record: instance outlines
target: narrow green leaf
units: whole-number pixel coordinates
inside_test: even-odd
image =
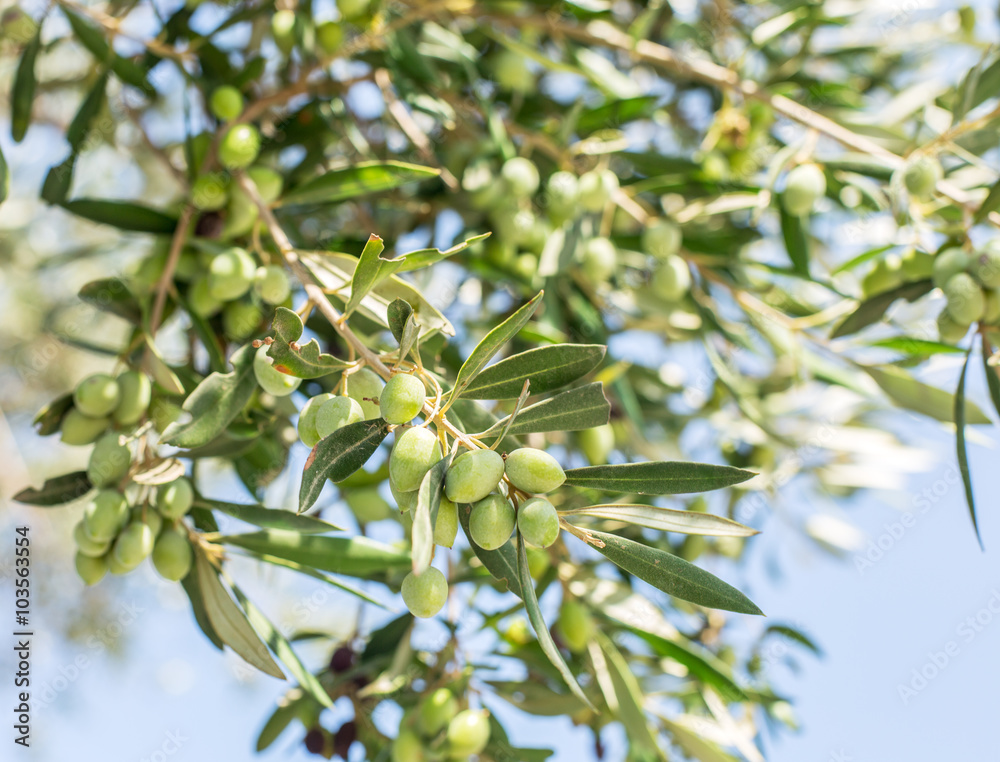
[[[206,444],[222,434],[230,423],[239,415],[255,391],[257,384],[253,370],[254,350],[251,345],[244,345],[230,357],[233,369],[230,373],[213,373],[204,379],[184,401],[183,410],[191,414],[192,418],[188,423],[171,423],[163,433],[162,442],[179,447],[192,448]]]
[[[327,481],[340,482],[365,465],[388,434],[390,425],[382,418],[348,424],[319,442],[310,454],[305,464],[299,496],[299,512],[303,513],[314,505]]]
[[[971,346],[963,365],[954,399],[954,421],[956,428],[956,446],[958,463],[963,483],[966,500],[974,529],[981,549],[983,549],[983,544],[977,520],[974,496],[966,445],[965,428],[967,411],[966,406],[965,391],[966,375],[972,350]]]
[[[181,580],[181,584],[188,597],[197,624],[210,643],[221,651],[225,646],[213,627],[207,613],[198,580],[197,570],[193,569]]]
[[[525,379],[521,393],[515,404],[515,407],[507,418],[493,446],[495,448],[503,446],[504,441],[508,436],[511,429],[519,416],[530,393],[530,380]]]
[[[752,472],[728,466],[676,461],[650,461],[646,462],[593,466],[571,469],[566,472],[566,485],[589,488],[609,492],[634,494],[669,495],[702,492],[720,489],[744,482],[756,475]]]
[[[394,189],[410,182],[427,179],[441,174],[437,169],[394,161],[382,162],[364,162],[341,169],[331,170],[293,189],[284,195],[281,202],[284,206],[334,203],[361,196]]]
[[[9,169],[2,150],[0,150],[0,203],[3,203],[9,195],[10,183]]]
[[[610,404],[604,395],[602,382],[595,382],[585,386],[563,392],[550,398],[524,408],[519,414],[508,433],[516,436],[527,433],[559,431],[574,431],[587,429],[606,424],[610,417]],[[481,436],[497,435],[501,430],[506,422],[504,418]]]
[[[721,749],[717,743],[701,735],[693,729],[703,718],[699,716],[690,718],[691,728],[668,717],[660,717],[661,721],[672,741],[680,748],[687,757],[703,762],[740,762],[741,758],[735,757]]]
[[[949,344],[910,337],[896,337],[873,342],[869,346],[893,350],[911,357],[925,357],[940,354],[956,354],[965,351],[960,348]]]
[[[287,639],[254,604],[250,601],[236,585],[232,585],[233,592],[243,608],[252,627],[259,634],[274,653],[285,665],[304,691],[323,706],[333,709],[333,701],[314,675],[302,662]]]
[[[532,315],[543,297],[544,291],[540,292],[499,325],[492,329],[473,350],[460,369],[448,400],[455,400],[475,378],[502,346],[515,336],[524,326]]]
[[[561,512],[567,519],[580,515],[618,521],[663,531],[710,536],[746,537],[756,535],[758,531],[727,518],[702,512],[675,510],[650,505],[617,503],[597,505]]]
[[[607,349],[602,345],[557,344],[529,350],[507,358],[483,369],[461,394],[466,398],[485,400],[511,399],[519,396],[525,380],[530,380],[533,394],[541,394],[561,387],[582,377],[599,365]]]
[[[781,227],[782,234],[786,249],[795,271],[800,277],[809,278],[810,255],[808,234],[802,217],[790,214],[782,207],[780,211]]]
[[[153,89],[148,81],[144,69],[135,63],[116,54],[100,30],[63,6],[61,7],[69,22],[74,34],[98,61],[109,65],[122,82],[152,93]]]
[[[137,299],[131,292],[127,284],[121,279],[112,277],[89,282],[82,287],[78,294],[80,299],[98,309],[118,316],[136,325],[140,325],[142,318],[142,310]]]
[[[93,489],[85,471],[79,471],[66,474],[46,480],[40,489],[27,488],[19,492],[13,497],[14,501],[26,504],[45,507],[61,506],[73,502],[82,497]]]
[[[368,664],[393,654],[404,639],[408,639],[408,634],[415,620],[414,616],[407,612],[389,622],[382,627],[372,632],[359,659],[360,664]]]
[[[268,719],[258,735],[255,748],[258,753],[264,751],[271,746],[293,721],[298,718],[299,705],[302,700],[301,691],[296,689],[298,699],[294,700],[285,699],[281,701],[276,709]]]
[[[62,205],[66,200],[72,183],[76,157],[71,153],[61,164],[50,167],[45,178],[39,195],[46,202],[53,205]]]
[[[471,548],[479,560],[490,574],[496,579],[505,583],[509,591],[522,598],[521,585],[518,574],[517,555],[513,542],[509,541],[496,550],[486,550],[479,547],[472,539],[469,527],[469,515],[472,507],[468,505],[459,505],[458,510],[460,523],[468,539]]]
[[[101,199],[80,198],[62,203],[63,208],[75,215],[94,222],[109,225],[125,231],[155,234],[172,234],[176,228],[177,218],[145,205],[124,201],[113,201]]]
[[[626,731],[631,750],[645,752],[644,759],[653,754],[662,760],[667,760],[656,741],[655,736],[648,723],[643,706],[644,694],[633,672],[623,655],[607,637],[601,633],[597,633],[597,642],[600,649],[604,653],[606,667],[612,683],[617,714]]]
[[[173,395],[185,395],[185,388],[172,368],[168,365],[151,338],[147,336],[141,366],[141,370],[151,377],[155,383],[167,393]]]
[[[265,530],[260,532],[225,536],[219,541],[257,553],[278,557],[318,570],[362,578],[368,578],[411,566],[411,556],[394,548],[364,537],[334,537],[279,530]]]
[[[285,679],[285,675],[277,665],[245,616],[232,599],[202,551],[196,548],[195,557],[197,580],[207,616],[214,630],[221,640],[248,663],[265,673],[280,679]]]
[[[296,312],[284,307],[277,307],[272,324],[275,334],[274,340],[267,349],[267,354],[274,362],[274,367],[281,372],[300,378],[307,379],[318,378],[348,367],[349,363],[328,354],[322,353],[315,338],[303,345],[296,344],[303,334],[304,328],[302,320]]]
[[[387,312],[387,316],[388,326],[396,341],[401,344],[403,337],[403,332],[409,319],[413,313],[413,309],[407,302],[402,299],[396,299],[388,305]]]
[[[420,329],[412,312],[407,318],[403,328],[403,332],[400,340],[399,357],[401,363],[411,351],[418,338]]]
[[[808,649],[818,656],[822,656],[822,649],[810,638],[798,629],[784,625],[772,625],[766,629],[764,635],[772,634],[776,634],[800,644]]]
[[[349,584],[328,574],[311,567],[283,558],[271,555],[246,551],[247,555],[266,563],[288,569],[305,575],[321,581],[358,598],[366,602],[382,608],[386,608],[384,604],[366,593],[358,587]]]
[[[1000,416],[1000,376],[998,376],[997,368],[989,364],[989,360],[993,353],[993,349],[985,333],[982,337],[982,360],[989,394],[995,410]]]
[[[35,66],[37,57],[41,47],[41,26],[38,31],[26,46],[19,61],[11,91],[11,132],[14,142],[21,142],[31,121],[31,115],[36,87]]]
[[[549,660],[560,674],[572,693],[588,707],[594,711],[593,705],[586,696],[555,644],[539,607],[528,565],[525,542],[522,536],[517,532],[516,552],[517,556],[517,572],[526,612],[538,639],[538,643]]]
[[[352,314],[379,279],[379,273],[382,261],[379,256],[385,247],[381,238],[373,233],[368,239],[360,256],[352,278],[351,292],[344,311],[344,318]]]
[[[657,656],[670,658],[684,666],[693,677],[716,690],[729,702],[748,700],[745,692],[732,675],[729,666],[709,651],[679,636],[677,640],[669,640],[657,634],[625,622],[621,622],[628,630],[639,637],[649,645]]]
[[[60,429],[62,420],[68,411],[72,408],[74,403],[72,394],[65,394],[56,398],[41,409],[35,416],[32,423],[36,428],[36,433],[40,436],[47,436],[57,433]]]
[[[384,253],[380,254],[381,266],[379,273],[379,281],[390,275],[422,269],[452,256],[489,237],[492,233],[484,233],[465,240],[443,251],[437,248],[431,248],[412,251],[393,258],[386,257]]]
[[[225,514],[250,524],[267,529],[278,529],[309,534],[336,531],[343,531],[341,527],[336,526],[315,517],[297,514],[286,510],[267,508],[258,504],[239,504],[202,498],[195,499],[195,505],[211,510],[217,510]]]
[[[413,573],[419,575],[429,567],[432,560],[434,544],[434,528],[436,524],[446,472],[450,467],[456,452],[454,448],[449,455],[439,461],[426,472],[418,489],[417,501],[413,516],[412,539]]]
[[[66,138],[72,153],[76,154],[80,152],[89,133],[94,120],[101,111],[105,103],[108,74],[105,70],[97,79],[84,99],[66,132]]]
[[[831,271],[831,275],[835,275],[852,270],[861,265],[896,247],[896,244],[887,244],[866,251],[839,265]]]
[[[618,566],[667,594],[702,606],[755,615],[762,615],[761,610],[739,590],[700,568],[668,552],[647,546],[622,537],[592,530],[587,530],[589,534],[603,543],[603,547],[595,547],[598,551]]]
[[[954,420],[954,402],[953,395],[946,391],[923,383],[917,380],[903,370],[895,366],[863,366],[864,370],[868,373],[891,400],[901,407],[949,423]],[[991,421],[971,400],[964,400],[963,416],[966,423],[975,424],[987,424]]]
[[[898,287],[876,295],[862,302],[855,311],[846,317],[832,332],[831,338],[839,338],[850,335],[881,320],[888,309],[897,299],[904,299],[909,302],[915,301],[933,289],[933,283],[928,279],[904,284]]]

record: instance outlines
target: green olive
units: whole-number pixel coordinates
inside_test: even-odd
[[[117,407],[121,399],[121,393],[116,379],[106,374],[100,373],[89,376],[79,383],[74,392],[74,406],[81,413],[92,418],[100,418],[110,415]]]
[[[345,33],[342,25],[333,21],[326,21],[317,26],[316,31],[316,40],[324,54],[331,55],[340,49],[345,37]]]
[[[505,48],[494,57],[492,63],[492,68],[497,84],[503,89],[521,93],[532,93],[535,88],[535,77],[522,54],[509,50]]]
[[[517,525],[520,532],[526,541],[538,547],[547,548],[555,542],[559,535],[559,518],[555,508],[547,499],[536,497],[523,502],[519,507],[517,514]]]
[[[315,421],[317,434],[322,440],[346,425],[362,421],[364,414],[361,405],[355,400],[345,396],[335,396],[323,403],[317,411]]]
[[[316,418],[318,411],[325,402],[334,398],[332,393],[322,393],[309,399],[299,412],[297,428],[300,439],[310,449],[316,446],[321,439],[316,428]]]
[[[61,441],[69,445],[85,445],[95,442],[107,429],[110,423],[110,419],[106,417],[94,418],[85,415],[77,409],[73,408],[68,411],[61,422]]]
[[[971,256],[961,248],[955,247],[950,247],[939,252],[934,259],[932,271],[932,278],[934,286],[941,288],[955,275],[966,270],[972,262]]]
[[[485,749],[489,741],[491,731],[487,712],[469,709],[458,713],[449,723],[447,733],[450,754],[455,758],[464,758],[470,755],[477,755]]]
[[[281,397],[291,395],[301,384],[302,379],[281,372],[273,367],[273,359],[267,355],[267,344],[262,344],[257,350],[253,364],[256,380],[263,390],[275,397]]]
[[[135,568],[147,557],[152,553],[155,542],[155,537],[149,525],[143,522],[134,522],[127,526],[122,531],[115,542],[112,554],[119,565],[126,568]]]
[[[493,450],[477,450],[464,453],[456,458],[446,475],[445,492],[448,499],[456,503],[472,503],[484,498],[495,489],[504,473],[504,462],[502,457]]]
[[[484,550],[496,550],[508,541],[513,531],[516,519],[514,509],[507,498],[494,492],[473,504],[469,519],[469,530],[474,543]]]
[[[191,202],[196,208],[202,211],[216,211],[224,208],[228,200],[229,182],[228,177],[220,173],[209,173],[198,177],[192,185],[190,194]]]
[[[928,198],[932,194],[942,177],[942,169],[940,163],[932,157],[921,157],[907,165],[903,175],[903,182],[910,195],[920,199]]]
[[[382,417],[390,424],[402,424],[411,421],[422,409],[426,396],[425,386],[421,380],[412,375],[400,373],[389,379],[379,397],[379,404]]]
[[[104,577],[108,570],[108,560],[106,556],[92,557],[79,552],[75,555],[75,567],[79,577],[83,580],[86,585],[91,586],[95,585]]]
[[[232,247],[217,254],[212,258],[209,267],[208,281],[209,293],[212,298],[225,302],[235,300],[247,293],[253,282],[256,271],[256,265],[253,259],[247,251],[238,247]]]
[[[263,311],[259,305],[248,299],[242,299],[228,302],[224,307],[222,318],[224,334],[233,341],[243,342],[256,334],[264,318]]]
[[[185,531],[181,528],[175,527],[169,527],[162,532],[156,541],[152,552],[153,564],[159,574],[166,579],[172,581],[178,581],[187,576],[191,569],[193,561],[193,553],[190,542]]]
[[[223,166],[230,170],[246,168],[256,160],[260,150],[260,134],[255,126],[248,124],[236,124],[227,131],[218,148],[218,157]]]
[[[577,439],[580,449],[591,465],[602,465],[607,462],[607,458],[615,446],[615,434],[611,423],[583,430],[577,433]]]
[[[120,443],[121,436],[113,431],[101,436],[95,444],[88,463],[87,474],[89,480],[95,487],[107,487],[121,481],[128,473],[131,460],[131,453],[128,446]]]
[[[575,600],[569,599],[564,601],[561,607],[557,624],[557,628],[563,640],[571,651],[575,653],[581,653],[586,649],[587,645],[593,638],[595,627],[592,619],[586,608]]]
[[[1000,248],[988,245],[974,256],[970,264],[970,272],[984,287],[991,288],[1000,287]]]
[[[440,611],[447,599],[448,591],[447,581],[443,573],[434,567],[430,567],[418,576],[412,572],[406,575],[402,583],[401,592],[404,603],[413,615],[422,618],[431,618]]]
[[[222,121],[230,121],[239,116],[243,109],[243,96],[237,88],[229,85],[225,85],[214,89],[210,99],[210,109],[215,117]]]
[[[580,259],[583,271],[589,281],[594,284],[602,283],[611,279],[617,268],[617,250],[609,239],[598,236],[587,241],[583,247]]]
[[[439,688],[421,701],[417,713],[417,725],[422,735],[426,737],[433,737],[443,730],[458,713],[459,709],[458,701],[453,693],[446,688]]]
[[[133,370],[127,370],[116,378],[120,391],[120,401],[111,417],[119,424],[128,426],[135,424],[146,414],[151,400],[152,387],[149,378],[143,373]]]
[[[680,249],[682,241],[682,234],[679,226],[668,220],[658,219],[649,224],[643,231],[641,240],[643,249],[646,253],[658,259],[663,260],[676,255]]]
[[[170,519],[179,519],[188,513],[193,505],[194,489],[191,481],[184,477],[179,477],[178,479],[158,487],[156,493],[156,506],[162,517]]]
[[[437,436],[426,428],[409,428],[401,432],[397,432],[397,437],[389,459],[389,479],[395,489],[401,492],[408,492],[418,489],[427,471],[442,458],[440,443]]]
[[[985,310],[985,298],[981,287],[971,276],[965,273],[958,273],[950,278],[945,285],[943,290],[947,301],[946,308],[949,315],[957,324],[970,324],[982,318]]]
[[[276,265],[257,268],[254,279],[254,290],[266,304],[277,305],[284,303],[288,298],[291,292],[291,285],[287,274],[284,268]]]
[[[561,486],[565,480],[565,473],[556,459],[547,452],[534,448],[519,448],[508,455],[505,464],[505,473],[512,484],[522,491],[535,494],[545,494]]]
[[[106,554],[110,546],[110,540],[100,541],[92,539],[88,534],[86,530],[85,522],[81,519],[74,527],[73,538],[79,553],[85,556],[97,558]]]
[[[618,178],[611,170],[595,171],[584,173],[579,179],[578,192],[579,203],[586,210],[590,212],[598,212],[603,210],[619,186]]]
[[[105,489],[98,492],[86,505],[84,511],[84,529],[89,538],[97,542],[110,542],[122,528],[127,520],[129,514],[127,501],[121,493],[114,490]]]
[[[529,159],[522,157],[515,157],[506,161],[501,170],[501,176],[512,194],[518,198],[526,198],[534,195],[540,185],[540,177],[537,167]]]
[[[786,211],[792,216],[803,216],[810,213],[816,201],[824,195],[826,190],[826,180],[823,171],[817,166],[813,164],[806,164],[795,167],[788,173],[784,190],[781,196],[782,203]]]
[[[450,548],[454,546],[458,528],[458,509],[456,504],[442,495],[434,528],[434,544]]]
[[[378,403],[384,384],[381,378],[369,368],[365,367],[345,377],[345,393],[361,405],[365,420],[371,420],[381,417],[381,411]]]
[[[224,302],[212,296],[208,276],[202,276],[194,280],[188,290],[187,295],[188,307],[194,315],[208,319],[222,310]]]
[[[376,487],[349,490],[345,496],[345,501],[357,519],[359,523],[366,524],[387,519],[392,515],[390,507]]]

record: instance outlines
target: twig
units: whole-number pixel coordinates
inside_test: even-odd
[[[182,211],[175,230],[168,256],[163,272],[157,284],[156,297],[150,321],[150,337],[155,336],[161,321],[165,305],[168,290],[173,281],[173,276],[187,237],[187,232],[194,215],[194,207],[186,204]]]

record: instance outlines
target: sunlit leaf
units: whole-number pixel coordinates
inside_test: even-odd
[[[301,515],[285,510],[268,508],[257,504],[239,504],[198,497],[195,501],[196,505],[212,510],[217,510],[239,520],[267,529],[278,529],[309,534],[342,531],[341,528],[313,516]]]
[[[619,493],[661,495],[693,493],[720,489],[741,483],[755,476],[752,472],[728,466],[674,461],[647,461],[647,462],[592,466],[571,469],[566,472],[566,485]]]
[[[305,329],[302,320],[297,313],[284,307],[277,307],[272,324],[275,333],[274,340],[268,347],[267,354],[273,361],[274,368],[297,378],[310,379],[324,376],[347,367],[349,363],[322,352],[315,338],[302,345],[297,344]]]
[[[954,396],[946,391],[919,381],[898,367],[886,365],[877,367],[867,366],[863,368],[875,381],[888,397],[899,406],[944,422],[951,423],[954,419]],[[963,408],[963,416],[966,423],[975,424],[987,424],[991,421],[974,403],[966,399]]]
[[[440,173],[437,169],[394,161],[382,162],[362,162],[346,168],[331,170],[292,189],[281,198],[284,206],[334,203],[357,197],[390,190],[414,181],[435,177]]]
[[[411,563],[410,555],[394,548],[364,537],[334,537],[281,530],[267,530],[248,534],[230,535],[221,538],[221,542],[255,552],[289,560],[299,564],[323,571],[363,578],[379,576],[393,570],[409,567]]]
[[[504,359],[483,369],[461,394],[466,398],[488,400],[512,399],[519,396],[525,380],[530,380],[532,394],[541,394],[559,388],[580,378],[596,368],[605,355],[606,347],[599,345],[556,344],[532,349]]]
[[[388,434],[390,425],[382,418],[348,424],[320,441],[312,451],[305,464],[299,496],[299,512],[303,513],[314,505],[327,481],[340,482],[364,466]]]
[[[720,536],[743,537],[755,535],[758,531],[727,518],[702,512],[676,510],[641,504],[603,504],[561,512],[566,519],[581,515],[623,522],[663,531],[710,536]]]

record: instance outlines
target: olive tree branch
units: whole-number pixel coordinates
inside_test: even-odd
[[[164,270],[156,286],[156,297],[150,320],[150,337],[155,336],[161,322],[166,300],[167,293],[173,281],[174,273],[186,240],[189,227],[194,215],[194,208],[189,204],[183,208],[175,229]]]

